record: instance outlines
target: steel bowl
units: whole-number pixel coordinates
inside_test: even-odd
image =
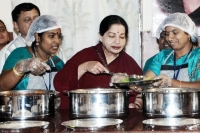
[[[7,120],[20,119],[28,119],[41,118],[50,115],[54,114],[55,110],[54,102],[55,98],[54,93],[53,91],[41,90],[12,90],[10,91],[1,91],[0,94],[0,116],[1,118]]]
[[[200,89],[180,88],[152,88],[150,89],[149,89],[142,91],[143,99],[143,111],[146,116],[151,117],[172,117],[195,116],[199,115],[200,111]]]
[[[102,88],[93,88],[89,89],[80,89],[69,91],[65,91],[68,95],[70,103],[70,114],[71,118],[87,118],[104,117],[121,118],[126,117],[128,114],[128,108],[129,100],[128,102],[129,95],[129,91],[128,91],[124,89],[120,89]]]

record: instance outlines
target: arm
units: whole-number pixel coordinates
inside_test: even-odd
[[[149,70],[147,70],[147,72],[143,75],[147,77],[152,77],[153,78],[157,77],[155,73]]]
[[[5,72],[4,70],[0,76],[0,90],[3,91],[10,90],[21,80],[22,76],[19,76],[14,73],[13,70],[6,70]]]
[[[150,58],[146,61],[142,71],[144,75],[147,71],[148,69],[148,65],[149,67],[154,57],[153,55],[151,58]]]
[[[25,72],[30,72],[34,74],[35,75],[39,75],[43,73],[47,70],[50,70],[50,68],[45,62],[44,64],[40,58],[30,58],[28,59],[22,60],[18,62],[17,63],[13,68],[14,69],[3,71],[3,72],[0,76],[0,86],[1,90],[10,90],[15,86],[16,86],[19,81],[20,81],[23,76]]]
[[[95,74],[100,74],[104,72],[106,73],[110,73],[109,72],[107,69],[107,68],[104,67],[100,62],[96,61],[87,61],[89,62],[85,62],[79,65],[78,68],[78,80],[80,79],[82,75],[83,75],[87,72],[89,72]]]
[[[71,59],[67,61],[63,68],[55,75],[54,81],[54,85],[56,89],[60,91],[67,90],[77,89],[78,87],[79,81],[82,76],[86,73],[89,72],[95,74],[102,73],[103,71],[108,72],[108,70],[100,63],[98,59],[99,59],[98,54],[97,56],[96,52],[93,47],[92,48],[88,48],[81,51],[75,54]]]
[[[178,80],[176,80],[172,79],[172,81],[171,86],[174,87],[186,88],[190,88],[199,89],[200,87],[200,79],[199,79],[195,82],[186,82]]]
[[[160,86],[161,85],[174,87],[187,88],[194,88],[199,89],[200,87],[200,79],[199,79],[195,82],[188,82],[177,80],[171,78],[166,76],[167,75],[160,74],[162,75],[157,76],[157,78],[162,78],[162,80],[157,82],[156,85],[156,86]],[[156,78],[156,76],[152,71],[148,70],[145,74],[145,76],[149,76],[153,78]],[[166,85],[163,84],[167,83],[166,84]]]
[[[14,73],[13,69],[16,63],[21,59],[24,59],[32,57],[27,53],[28,51],[22,48],[19,49],[17,49],[13,50],[13,51],[9,56],[6,61],[3,62],[4,66],[2,66],[3,68],[2,74],[0,76],[0,90],[10,90],[21,80],[22,76],[18,76]],[[19,68],[17,67],[15,67],[15,69],[17,72]]]

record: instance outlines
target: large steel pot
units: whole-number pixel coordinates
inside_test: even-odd
[[[142,91],[143,99],[143,110],[144,114],[148,117],[175,117],[190,116],[190,117],[199,115],[200,111],[200,91],[199,89],[179,88],[152,88],[150,89],[149,89]]]
[[[121,89],[101,88],[92,88],[90,89],[79,89],[70,91],[66,91],[64,92],[68,94],[70,105],[70,117],[73,118],[88,118],[103,117],[122,118],[127,116],[128,114],[128,106],[129,102],[128,97],[129,99],[129,93],[127,90]]]
[[[1,91],[0,94],[0,117],[6,120],[19,119],[29,119],[42,118],[49,115],[54,114],[55,109],[54,102],[54,93],[53,91],[41,90],[13,90],[11,91]]]

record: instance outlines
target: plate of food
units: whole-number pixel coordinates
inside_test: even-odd
[[[152,83],[157,82],[162,79],[154,79],[150,77],[146,77],[141,75],[129,75],[129,76],[123,79],[119,82],[117,83],[113,83],[114,86],[118,88],[126,88],[130,86],[128,85],[134,85],[142,87],[145,86],[153,84]]]

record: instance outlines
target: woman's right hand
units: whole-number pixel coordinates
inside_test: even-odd
[[[95,74],[105,73],[109,73],[108,69],[101,64],[100,62],[96,61],[89,61],[84,63],[84,68],[85,72],[89,72],[94,74],[97,75]]]
[[[17,63],[15,67],[19,73],[31,72],[31,73],[35,75],[39,75],[51,69],[50,66],[45,63],[39,58],[30,58],[28,59],[22,60]]]

